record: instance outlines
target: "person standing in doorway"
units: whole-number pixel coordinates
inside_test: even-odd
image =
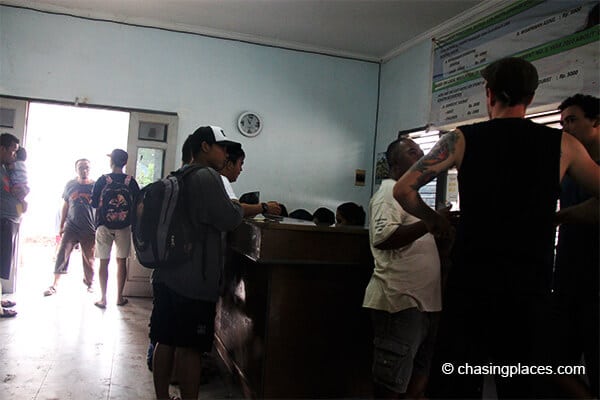
[[[94,262],[95,236],[94,209],[91,204],[92,191],[94,186],[94,181],[89,179],[90,163],[88,159],[80,159],[75,162],[77,178],[69,181],[66,185],[62,196],[64,201],[61,213],[59,229],[60,243],[56,258],[53,284],[43,292],[46,297],[56,293],[60,277],[67,272],[71,253],[79,242],[81,249],[84,275],[83,283],[91,293],[94,274],[93,266]]]
[[[16,152],[19,147],[19,139],[13,135],[8,133],[2,133],[0,136],[0,160],[1,164],[0,169],[2,186],[0,196],[0,277],[3,281],[9,278],[16,265],[16,258],[17,236],[21,219],[18,209],[19,201],[28,191],[28,187],[12,187],[8,171],[8,166],[16,161]],[[7,300],[1,300],[0,309],[0,318],[8,318],[17,316],[17,311],[7,309],[14,306],[14,302]],[[0,281],[0,299],[2,293]]]
[[[93,187],[92,200],[92,207],[96,208],[96,232],[95,236],[96,258],[100,258],[99,279],[101,291],[101,299],[94,304],[100,308],[106,308],[107,300],[106,296],[108,276],[108,268],[113,241],[116,246],[117,278],[117,306],[123,306],[129,301],[123,297],[123,291],[127,274],[127,259],[130,255],[131,237],[131,225],[134,211],[132,207],[135,198],[139,192],[139,185],[133,177],[124,173],[123,170],[128,160],[128,153],[121,149],[114,149],[109,156],[112,173],[100,176]]]

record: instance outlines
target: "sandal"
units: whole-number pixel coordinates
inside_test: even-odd
[[[117,306],[123,306],[127,304],[128,303],[128,299],[126,298],[125,297],[122,301],[117,303]]]
[[[15,306],[16,304],[17,303],[10,300],[2,300],[1,303],[1,307],[4,308],[10,308]]]
[[[11,318],[16,316],[17,314],[17,312],[13,310],[4,310],[4,311],[1,315],[0,313],[0,318]]]
[[[106,304],[105,304],[100,301],[98,301],[94,303],[95,306],[99,308],[104,309],[106,308]]]
[[[56,293],[56,288],[53,286],[51,286],[43,292],[44,296],[50,296]]]

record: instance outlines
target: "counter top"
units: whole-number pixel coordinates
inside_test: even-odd
[[[228,241],[231,248],[258,263],[315,263],[358,264],[363,265],[371,263],[368,241],[368,230],[362,227],[336,226],[327,226],[317,225],[312,222],[285,218],[281,221],[250,219],[245,219],[239,227],[229,234]]]

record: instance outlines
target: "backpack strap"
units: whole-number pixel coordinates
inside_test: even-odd
[[[103,176],[105,179],[105,183],[101,190],[99,198],[99,208],[102,208],[103,206],[103,192],[107,185],[110,185],[108,184],[112,183],[112,179],[108,174],[104,174]]]
[[[206,167],[199,165],[189,165],[183,169],[181,169],[174,171],[170,172],[169,176],[180,176],[183,178],[192,173],[193,172]]]

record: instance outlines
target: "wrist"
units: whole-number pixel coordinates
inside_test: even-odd
[[[261,206],[262,212],[263,214],[268,213],[268,204],[263,202],[262,204],[261,202]]]

